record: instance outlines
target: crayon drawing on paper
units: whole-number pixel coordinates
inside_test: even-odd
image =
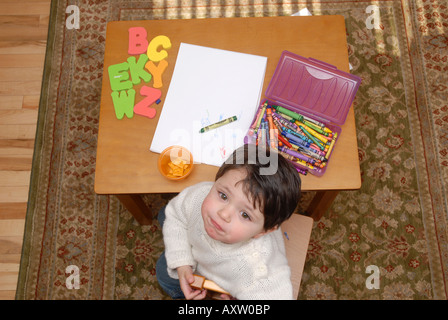
[[[238,147],[242,145],[246,134],[259,103],[264,80],[267,58],[259,56],[181,43],[174,71],[150,150],[159,153],[169,146],[174,145],[182,145],[191,151],[195,162],[218,166]],[[233,116],[237,116],[238,120],[207,132],[198,133],[203,127]]]

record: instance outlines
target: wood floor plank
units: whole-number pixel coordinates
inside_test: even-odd
[[[0,219],[0,234],[5,237],[10,237],[23,236],[24,230],[24,226],[25,222],[24,220],[16,219]]]
[[[16,3],[18,2],[23,3],[27,5],[32,5],[33,3],[40,2],[45,3],[49,3],[52,1],[50,0],[0,0],[0,3]]]
[[[13,290],[1,290],[0,293],[0,300],[15,300],[15,293],[16,293],[15,289]]]
[[[0,110],[0,124],[34,124],[37,122],[37,118],[38,114],[37,110],[29,109],[9,110],[5,109],[7,110]]]
[[[44,27],[39,27],[16,25],[2,25],[2,28],[0,28],[0,40],[4,41],[19,40],[23,40],[27,39],[32,40],[43,40],[47,39],[48,28]]]
[[[21,109],[24,103],[24,97],[22,96],[8,96],[2,95],[4,96],[0,96],[0,110],[3,109]],[[1,71],[4,68],[0,68]]]
[[[47,14],[50,10],[50,2],[46,1],[16,1],[14,2],[0,2],[0,9],[1,15],[26,15]]]
[[[32,3],[39,2],[44,2],[49,3],[52,1],[50,0],[0,0],[0,3],[16,3],[14,2],[26,3],[30,5],[32,5]]]
[[[20,254],[23,241],[23,237],[24,236],[21,235],[17,236],[0,236],[0,255],[9,255]]]
[[[21,255],[20,253],[9,253],[5,254],[0,254],[0,263],[9,264],[18,264],[20,263]],[[13,270],[10,269],[9,271],[17,271],[13,269]],[[14,268],[13,265],[12,267]],[[17,270],[18,272],[18,269]]]
[[[27,109],[39,109],[40,95],[35,95],[29,96],[27,95],[23,97],[23,101],[22,108]]]
[[[8,156],[0,156],[0,170],[27,171],[31,170],[32,161],[32,157],[27,156],[23,155],[10,155]],[[13,201],[9,201],[7,202],[11,202]]]
[[[0,90],[0,95],[36,95],[40,94],[41,88],[41,81],[28,81],[24,80],[26,81],[17,81],[5,82],[1,83]]]
[[[21,41],[14,40],[10,41],[0,41],[0,54],[4,55],[8,54],[10,55],[33,54],[45,54],[46,46],[46,40],[25,40]]]
[[[39,24],[40,16],[36,14],[37,15],[0,15],[0,25],[5,26],[22,26],[35,27],[39,27]]]
[[[28,187],[30,179],[31,171],[4,171],[0,170],[0,187]]]
[[[16,202],[27,202],[28,200],[29,187],[27,186],[20,186],[18,187],[0,187],[0,202],[8,203],[11,202],[15,203]],[[0,234],[2,234],[1,231]]]
[[[18,125],[16,124],[14,125],[10,124],[0,125],[0,139],[34,139],[35,137],[36,130],[37,124],[35,123],[33,124]]]
[[[21,140],[15,139],[0,139],[0,155],[13,155],[32,154],[34,147],[34,140],[32,139],[25,139]]]
[[[6,290],[16,290],[17,284],[18,272],[1,272],[0,275],[0,292]]]
[[[26,80],[27,81],[41,81],[43,72],[43,68],[39,67],[27,68],[13,67],[9,68],[5,67],[6,68],[0,68],[0,84],[3,84],[5,82],[18,82]]]
[[[25,219],[26,215],[27,207],[27,203],[25,202],[19,202],[15,203],[0,203],[0,219]],[[1,248],[3,247],[1,234],[0,236],[0,254],[1,252]]]
[[[20,264],[18,263],[11,263],[1,262],[4,259],[8,259],[9,254],[4,256],[0,255],[0,272],[18,272],[19,270]],[[14,257],[15,259],[15,256]]]
[[[44,65],[45,54],[36,54],[2,54],[0,58],[0,67],[12,67],[10,66],[19,67],[43,67]]]

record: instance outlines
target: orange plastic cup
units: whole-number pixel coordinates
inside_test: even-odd
[[[158,159],[158,168],[161,174],[168,179],[176,181],[184,179],[190,174],[193,168],[193,157],[190,151],[185,148],[181,146],[170,146],[161,152]],[[170,169],[172,169],[169,164],[177,163],[177,160],[180,160],[184,162],[185,166],[182,170],[182,175],[178,176],[170,173]]]

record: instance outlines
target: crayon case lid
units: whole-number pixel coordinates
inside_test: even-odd
[[[305,58],[287,51],[283,51],[273,76],[268,86],[265,96],[304,115],[341,125],[345,122],[349,110],[361,82],[361,78],[346,72],[339,70],[334,66],[319,60],[311,58]]]

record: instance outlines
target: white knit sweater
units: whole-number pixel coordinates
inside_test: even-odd
[[[284,244],[280,228],[261,237],[236,244],[226,244],[210,238],[205,231],[201,214],[201,208],[203,201],[213,186],[213,182],[204,182],[187,188],[169,202],[166,208],[166,218],[163,229],[164,243],[169,275],[173,278],[178,278],[176,268],[185,265],[191,265],[194,272],[203,276],[215,282],[237,299],[292,299],[292,285],[290,279],[290,271],[285,254]]]

